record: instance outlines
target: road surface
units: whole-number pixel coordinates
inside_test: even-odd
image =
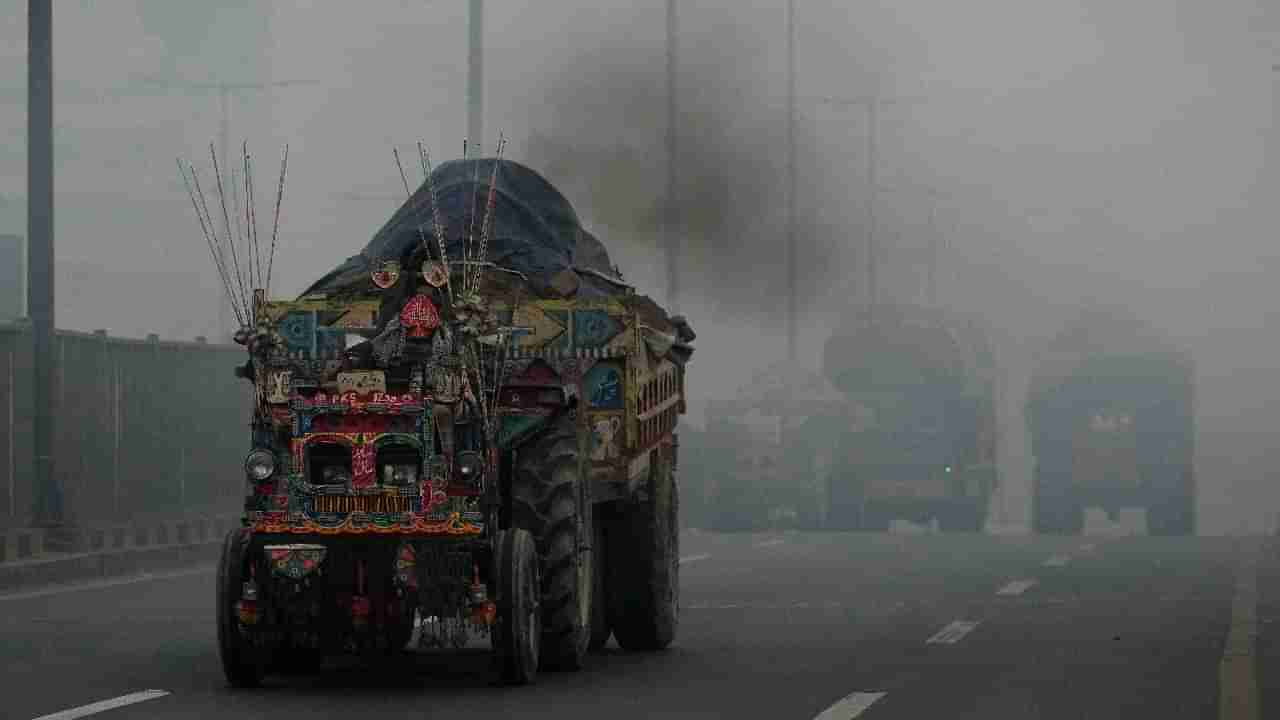
[[[485,655],[423,656],[405,670],[331,662],[319,675],[278,678],[259,691],[232,691],[223,681],[215,645],[212,570],[201,569],[163,578],[0,598],[0,718],[36,718],[72,709],[106,719],[388,717],[705,718],[893,719],[944,718],[1280,718],[1280,549],[1272,540],[1239,538],[1043,537],[916,534],[692,534],[682,537],[682,613],[678,641],[668,652],[636,655],[610,646],[579,674],[541,674],[535,686],[506,689],[489,685]]]

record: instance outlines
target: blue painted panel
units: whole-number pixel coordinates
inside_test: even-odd
[[[584,349],[602,347],[623,330],[623,324],[603,310],[575,310],[574,315],[574,346],[578,349]]]
[[[590,408],[604,410],[623,410],[625,401],[623,390],[624,386],[622,369],[619,363],[610,361],[597,363],[586,375],[583,380],[583,390]]]

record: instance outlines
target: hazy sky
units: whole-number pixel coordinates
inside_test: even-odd
[[[946,244],[943,300],[985,312],[1018,362],[1084,298],[1122,303],[1184,342],[1200,360],[1204,422],[1234,417],[1245,371],[1276,366],[1277,183],[1274,130],[1280,14],[1261,0],[888,1],[797,0],[801,205],[824,230],[801,241],[802,277],[822,287],[808,294],[802,360],[817,363],[827,315],[855,271],[866,226],[866,111],[818,105],[816,96],[881,94],[899,100],[881,111],[879,156],[881,183],[900,189],[878,196],[879,235],[889,247],[926,246],[935,235]],[[465,0],[340,2],[204,3],[193,0],[58,1],[55,11],[58,257],[85,277],[76,297],[59,292],[60,326],[193,335],[211,328],[216,278],[174,167],[179,154],[207,167],[207,144],[218,136],[218,93],[173,87],[178,82],[290,83],[273,89],[237,92],[228,106],[233,139],[250,141],[264,188],[272,184],[280,145],[291,144],[276,288],[287,295],[358,250],[403,196],[390,149],[423,140],[439,160],[459,155],[465,122],[466,8]],[[687,205],[712,210],[689,236],[683,308],[699,331],[698,386],[706,394],[727,394],[761,365],[786,355],[776,311],[783,306],[780,192],[785,88],[784,4],[779,0],[686,0],[680,4]],[[637,227],[661,195],[664,1],[487,1],[486,140],[506,132],[513,159],[536,157],[539,134],[576,148],[582,160],[551,173],[643,291],[663,296],[662,259],[652,233]],[[25,2],[0,0],[0,194],[21,197],[24,184]],[[885,275],[895,295],[917,298],[921,273],[891,251]],[[0,205],[0,231],[26,225],[10,203]]]

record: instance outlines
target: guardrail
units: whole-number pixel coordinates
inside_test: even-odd
[[[84,527],[114,525],[147,515],[234,512],[242,497],[241,461],[248,443],[252,387],[232,374],[234,366],[244,361],[243,349],[233,345],[163,341],[153,335],[144,340],[109,337],[105,331],[86,333],[58,331],[54,337],[60,365],[55,382],[55,475],[63,490],[64,517],[69,524]],[[32,352],[29,325],[0,326],[0,528],[30,525],[35,494],[32,449]]]

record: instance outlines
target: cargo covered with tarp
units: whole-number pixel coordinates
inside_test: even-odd
[[[686,361],[693,350],[686,344],[691,334],[680,318],[672,318],[652,299],[638,294],[623,279],[602,242],[584,228],[568,200],[540,174],[517,162],[487,158],[450,161],[433,169],[430,186],[424,182],[357,253],[303,291],[302,298],[323,295],[330,299],[386,295],[369,280],[372,272],[384,262],[395,261],[408,272],[416,272],[424,259],[439,260],[435,227],[438,219],[443,230],[446,258],[452,267],[472,260],[492,266],[496,271],[483,273],[481,295],[495,303],[521,296],[532,300],[615,301],[637,315],[644,326],[646,343],[657,352],[679,362]],[[475,249],[486,214],[491,216],[488,242],[483,258],[467,258]],[[497,164],[492,213],[487,207],[490,184]]]

